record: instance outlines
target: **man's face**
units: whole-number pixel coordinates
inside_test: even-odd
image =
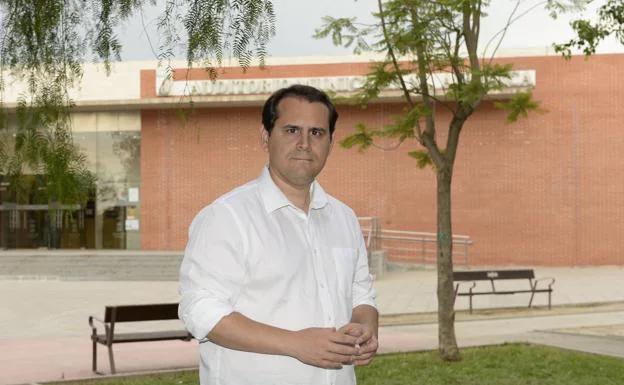
[[[286,97],[279,102],[278,109],[278,118],[270,135],[265,129],[262,135],[265,150],[269,152],[269,167],[274,178],[278,178],[280,182],[286,183],[294,187],[303,187],[312,183],[323,168],[332,146],[332,142],[329,130],[329,111],[325,105],[317,102],[311,103],[302,98],[294,97]]]

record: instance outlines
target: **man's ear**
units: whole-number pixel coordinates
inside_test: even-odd
[[[262,148],[266,151],[268,151],[268,147],[269,133],[263,126],[260,127],[261,138],[261,142]]]

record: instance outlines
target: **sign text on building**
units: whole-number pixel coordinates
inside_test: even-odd
[[[242,79],[212,80],[185,80],[173,81],[162,73],[158,71],[156,82],[158,96],[225,96],[248,95],[268,95],[279,89],[295,84],[302,84],[312,86],[323,90],[327,92],[342,93],[356,92],[361,88],[366,80],[365,76],[298,77],[288,78]],[[535,70],[524,70],[522,71],[512,71],[511,78],[504,81],[505,88],[509,90],[534,87],[536,83]],[[428,80],[430,90],[434,90],[434,94],[439,95],[445,94],[449,85],[455,83],[451,73],[434,73]],[[405,77],[406,83],[416,84],[416,78],[413,74]],[[399,85],[390,85],[386,90],[399,90]]]

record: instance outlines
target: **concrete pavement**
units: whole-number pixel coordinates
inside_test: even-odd
[[[148,303],[177,301],[177,282],[109,282],[0,279],[0,290],[3,305],[0,314],[0,384],[19,384],[91,377],[91,346],[87,321],[89,314],[101,315],[105,305],[128,303]],[[515,309],[528,305],[528,295],[485,296],[475,299],[475,309],[482,309],[472,316],[459,312],[456,330],[460,347],[519,341],[525,341],[624,357],[624,267],[598,267],[593,268],[537,268],[537,277],[551,276],[556,279],[553,305],[568,305],[548,311],[542,308],[528,312]],[[437,308],[435,293],[435,271],[430,269],[387,274],[377,280],[378,300],[382,316],[418,313],[421,318],[417,325],[386,326],[380,329],[380,352],[436,349],[437,345],[437,326],[431,313]],[[119,374],[197,367],[197,349],[195,341],[189,343],[173,341],[123,344],[114,347]],[[168,328],[179,321],[133,326],[129,330]],[[106,351],[98,346],[99,368],[109,374]],[[467,309],[467,298],[458,298],[457,310]],[[541,306],[547,303],[547,296],[539,295],[535,305]],[[583,303],[599,304],[583,307],[574,306]],[[486,311],[508,307],[508,311]]]
[[[531,342],[563,347],[565,340],[562,333],[558,333],[552,329],[569,328],[571,336],[577,336],[572,329],[582,327],[613,327],[617,325],[624,328],[624,306],[618,311],[549,315],[545,309],[542,315],[516,318],[484,319],[473,321],[458,321],[455,326],[458,343],[461,347],[465,347],[498,344],[508,342]],[[384,327],[380,332],[381,353],[403,351],[428,350],[437,349],[437,323],[428,324]],[[589,342],[579,350],[596,353],[610,354],[624,358],[624,338],[613,338],[607,339],[601,336],[585,336],[585,340]]]

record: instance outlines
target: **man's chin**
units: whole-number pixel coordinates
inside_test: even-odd
[[[311,174],[308,174],[304,175],[289,175],[289,181],[294,184],[297,185],[301,186],[308,185],[312,184],[316,176],[316,174],[312,175]]]

